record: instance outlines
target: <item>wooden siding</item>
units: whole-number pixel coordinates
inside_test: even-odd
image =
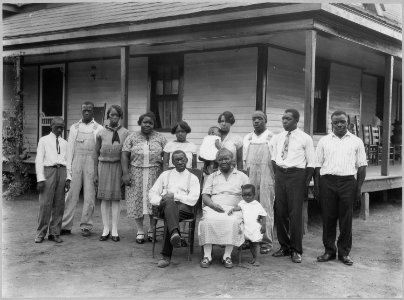
[[[334,63],[332,63],[330,67],[329,99],[329,104],[327,120],[327,124],[328,132],[331,132],[331,115],[334,111],[339,110],[345,111],[348,115],[360,115],[360,103],[361,81],[362,72],[361,69],[344,66]]]
[[[362,90],[363,98],[362,103],[361,120],[361,124],[367,125],[372,123],[372,119],[376,114],[377,92],[377,77],[363,74],[363,83]]]
[[[298,125],[299,128],[303,130],[304,124],[304,107],[305,85],[304,69],[305,63],[305,56],[273,48],[269,48],[268,55],[268,77],[267,100],[266,108],[268,120],[267,127],[275,134],[283,131],[281,119],[285,109],[290,108],[294,108],[298,110],[300,114],[300,119]]]
[[[201,144],[203,137],[207,135],[208,128],[218,124],[217,119],[220,113],[227,110],[234,114],[236,121],[232,127],[231,132],[242,137],[252,130],[251,115],[255,109],[257,48],[244,48],[246,49],[192,54],[186,54],[184,58],[184,90],[183,119],[188,122],[192,129],[188,139],[193,142],[198,146]],[[168,140],[173,140],[175,136],[171,136]]]

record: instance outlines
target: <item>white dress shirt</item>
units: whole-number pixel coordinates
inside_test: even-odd
[[[72,172],[72,162],[74,154],[74,150],[75,142],[77,135],[79,131],[82,132],[88,133],[93,132],[94,136],[94,140],[96,141],[96,136],[99,131],[103,129],[103,126],[99,125],[94,119],[87,124],[85,123],[81,120],[71,126],[70,128],[68,140],[67,160],[66,164],[67,170],[67,179],[71,180]]]
[[[197,202],[199,198],[200,194],[200,184],[198,178],[187,170],[186,169],[182,172],[178,172],[175,168],[164,172],[160,175],[149,192],[150,203],[157,206],[159,205],[163,195],[170,193],[174,193],[174,201],[179,201],[185,204],[190,206],[194,206]],[[187,190],[188,186],[188,182],[189,178],[189,190]]]
[[[67,152],[67,141],[60,137],[58,138],[59,144],[60,153],[59,155],[56,146],[56,135],[52,132],[45,136],[40,138],[38,143],[37,152],[35,163],[37,182],[44,181],[46,180],[44,173],[44,167],[47,166],[63,165],[66,166]]]
[[[268,147],[270,147],[270,141],[273,136],[273,134],[270,130],[266,129],[266,130],[259,135],[258,135],[254,132],[252,132],[246,135],[243,140],[243,160],[245,163],[246,159],[248,150],[250,143],[255,143],[259,144],[263,143],[267,143]]]
[[[337,137],[333,132],[320,139],[316,149],[316,167],[320,167],[320,175],[329,175],[348,176],[357,174],[357,169],[362,166],[367,166],[367,160],[364,145],[361,139],[352,134],[348,131],[342,138]]]
[[[270,146],[272,157],[278,166],[285,168],[295,167],[299,168],[303,168],[310,167],[314,168],[315,164],[315,154],[313,142],[312,138],[307,134],[298,128],[292,131],[289,137],[288,154],[285,160],[282,157],[282,152],[286,136],[288,133],[288,131],[284,131],[276,135],[272,138],[270,142]]]

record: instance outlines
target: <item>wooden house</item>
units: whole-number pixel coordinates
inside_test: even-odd
[[[225,2],[194,1],[151,2],[118,2],[14,5],[3,3],[3,57],[16,56],[23,69],[23,97],[25,113],[25,138],[34,152],[38,139],[49,130],[49,116],[63,116],[69,126],[80,119],[80,103],[90,100],[98,106],[120,104],[125,110],[124,124],[132,131],[138,130],[137,120],[140,114],[152,109],[158,116],[158,130],[163,132],[169,140],[174,138],[168,131],[177,120],[186,120],[193,130],[187,138],[199,146],[210,126],[217,124],[217,115],[226,110],[232,111],[237,119],[231,131],[243,136],[252,130],[251,114],[256,108],[266,111],[268,118],[268,128],[275,133],[282,131],[281,116],[285,108],[297,108],[301,113],[300,127],[313,136],[315,143],[330,130],[330,114],[336,110],[343,110],[363,124],[370,124],[376,115],[383,121],[383,145],[390,145],[391,125],[395,120],[402,121],[402,33],[401,4],[293,3],[279,3],[263,1]],[[10,109],[13,82],[12,65],[3,64],[3,111]],[[389,175],[388,150],[383,153],[381,174]]]

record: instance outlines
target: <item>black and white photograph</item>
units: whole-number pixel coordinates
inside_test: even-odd
[[[402,298],[402,184],[402,16],[402,1],[336,2],[287,2],[263,0],[215,0],[55,1],[3,0],[2,4],[2,161],[1,280],[2,298],[106,298],[203,299],[226,298],[318,299],[335,298]]]

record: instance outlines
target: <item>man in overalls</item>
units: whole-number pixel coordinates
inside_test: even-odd
[[[275,195],[274,188],[274,175],[269,144],[270,139],[274,134],[266,128],[267,118],[266,114],[261,111],[255,111],[252,115],[252,120],[254,131],[245,136],[243,142],[244,166],[248,172],[251,184],[255,185],[257,192],[257,199],[261,204],[267,213],[265,233],[263,235],[263,239],[260,245],[260,253],[265,254],[269,253],[273,246],[274,210],[274,199]]]
[[[94,174],[94,163],[93,159],[94,154],[96,134],[103,127],[94,120],[93,115],[94,104],[90,102],[84,102],[81,107],[82,115],[82,119],[71,126],[68,139],[67,166],[67,184],[71,184],[70,189],[66,199],[62,225],[62,230],[61,234],[70,234],[72,229],[75,210],[79,197],[82,186],[83,188],[84,200],[81,220],[80,225],[82,236],[90,237],[93,224],[92,218],[95,204],[95,188],[93,180]]]

